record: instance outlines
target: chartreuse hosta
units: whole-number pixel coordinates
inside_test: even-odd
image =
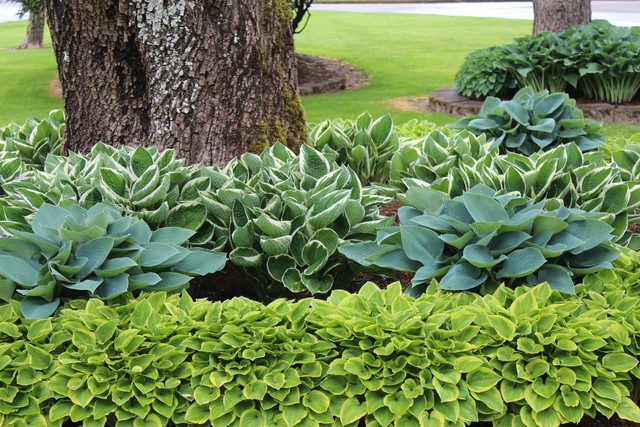
[[[119,209],[110,204],[99,203],[87,210],[74,203],[65,203],[66,207],[44,204],[34,216],[30,231],[12,230],[12,236],[0,238],[0,298],[7,301],[14,297],[14,292],[23,296],[20,307],[24,316],[30,318],[40,318],[49,316],[57,309],[63,297],[88,296],[109,299],[128,291],[173,291],[185,288],[193,276],[206,274],[220,270],[225,265],[225,255],[207,250],[182,247],[193,235],[194,231],[176,227],[159,228],[153,231],[145,222],[135,217],[122,215]]]
[[[117,148],[98,143],[88,156],[71,153],[66,157],[49,155],[43,172],[34,172],[33,176],[26,176],[3,186],[10,209],[4,213],[0,226],[29,227],[24,217],[30,215],[44,202],[56,204],[66,199],[73,199],[86,208],[107,199],[124,208],[126,212],[144,219],[151,227],[173,226],[191,229],[197,232],[190,240],[190,244],[205,245],[209,243],[213,232],[212,226],[206,219],[206,209],[199,199],[199,191],[210,188],[214,176],[211,169],[199,165],[185,166],[183,159],[177,159],[174,150],[159,151],[154,147],[147,148],[141,147],[135,148],[123,146]]]
[[[394,218],[381,219],[376,205],[387,200],[370,189],[363,187],[354,171],[329,160],[321,153],[306,145],[302,146],[300,155],[296,155],[278,142],[260,155],[246,154],[233,160],[221,173],[228,178],[221,187],[211,191],[202,191],[201,196],[209,211],[209,220],[214,224],[216,245],[228,251],[230,262],[241,268],[252,281],[255,293],[263,300],[283,293],[299,295],[325,293],[334,287],[346,287],[350,283],[355,265],[337,252],[338,245],[345,241],[357,241],[373,240],[378,229],[391,224]]]
[[[347,120],[343,121],[336,120],[322,122],[311,129],[309,136],[309,144],[322,152],[329,158],[342,165],[347,165],[356,173],[363,185],[369,185],[373,183],[386,183],[389,176],[389,161],[400,145],[398,134],[394,131],[392,118],[388,113],[374,121],[368,113],[363,113],[354,121]]]
[[[417,148],[408,145],[402,147],[392,160],[392,185],[400,191],[405,191],[407,187],[427,187],[441,191],[452,197],[458,196],[478,184],[486,185],[501,194],[519,194],[539,202],[544,200],[547,207],[560,206],[605,213],[601,218],[615,229],[613,233],[618,244],[638,247],[638,236],[627,231],[628,224],[640,220],[640,171],[636,165],[640,162],[640,146],[629,144],[624,149],[612,151],[612,160],[605,160],[600,152],[582,153],[574,143],[565,144],[545,152],[536,152],[529,156],[511,152],[501,155],[497,153],[497,148],[490,148],[483,138],[462,134],[448,137],[436,130],[425,138]],[[405,204],[410,204],[403,195],[398,197]]]
[[[451,199],[445,194],[432,189],[412,188],[408,190],[406,197],[414,207],[405,206],[400,209],[399,215],[402,225],[379,231],[376,242],[365,242],[344,245],[339,249],[342,254],[364,265],[414,273],[410,294],[420,295],[433,278],[439,280],[439,288],[451,290],[465,290],[475,288],[486,283],[504,282],[508,284],[548,282],[553,289],[568,293],[575,293],[572,278],[611,267],[611,262],[620,254],[611,242],[612,227],[597,218],[602,214],[561,207],[551,210],[545,208],[545,203],[511,195],[496,195],[495,191],[483,185],[478,185],[460,196]]]

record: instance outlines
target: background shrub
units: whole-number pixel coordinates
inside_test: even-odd
[[[504,90],[515,87],[507,76],[516,80],[519,88],[530,86],[537,90],[564,91],[568,82],[577,95],[614,103],[629,102],[635,97],[640,87],[640,60],[636,54],[640,47],[640,34],[628,27],[616,27],[603,20],[596,20],[587,25],[572,27],[559,34],[545,32],[517,39],[509,45],[491,47],[470,53],[456,76],[456,86],[460,94],[467,96],[505,96]]]

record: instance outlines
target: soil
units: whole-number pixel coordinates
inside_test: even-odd
[[[633,233],[639,233],[640,235],[640,221],[639,223],[636,223],[630,224],[627,229]]]
[[[196,277],[191,280],[188,290],[189,295],[193,298],[205,298],[211,301],[224,301],[236,297],[244,296],[251,297],[252,293],[243,277],[241,272],[236,269],[232,263],[228,262],[226,267],[221,271],[208,275]]]

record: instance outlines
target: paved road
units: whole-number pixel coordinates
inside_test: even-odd
[[[447,3],[425,3],[421,4],[409,3],[397,3],[389,4],[373,3],[369,4],[363,3],[342,4],[314,3],[311,10],[322,10],[360,12],[380,12],[403,13],[431,14],[461,16],[492,17],[514,19],[533,19],[533,10],[531,2],[520,1],[509,2]],[[640,0],[628,0],[624,1],[592,1],[592,19],[606,19],[615,25],[628,26],[640,26]]]
[[[433,3],[413,4],[409,3],[375,4],[356,3],[352,4],[313,4],[312,10],[324,10],[362,12],[384,12],[430,14],[462,16],[493,17],[516,19],[533,19],[532,2],[516,1],[517,2],[481,3]],[[592,1],[593,19],[606,19],[616,25],[640,26],[640,0],[612,1]],[[0,22],[14,21],[19,19],[15,14],[20,6],[16,3],[6,3],[0,1]]]

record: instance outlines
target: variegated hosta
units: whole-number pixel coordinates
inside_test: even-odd
[[[164,227],[152,231],[144,221],[132,216],[122,216],[119,209],[108,203],[99,203],[87,210],[74,203],[65,203],[68,208],[45,204],[37,211],[29,231],[12,230],[12,236],[0,238],[0,299],[7,301],[14,297],[14,291],[24,296],[21,302],[21,310],[24,316],[30,318],[40,318],[49,316],[56,310],[62,297],[74,297],[80,295],[109,299],[128,291],[142,290],[149,291],[173,291],[183,289],[187,286],[192,276],[203,275],[220,270],[225,265],[225,254],[202,249],[189,249],[183,246],[193,235],[195,231],[177,227]]]
[[[52,110],[48,118],[43,120],[32,118],[27,119],[23,125],[12,123],[0,128],[0,152],[7,152],[14,153],[24,162],[29,166],[41,170],[48,154],[61,154],[63,150],[63,140],[65,127],[64,120],[64,114],[62,110]]]
[[[309,144],[342,165],[347,165],[356,173],[363,185],[368,185],[374,183],[387,183],[389,175],[389,161],[400,145],[398,135],[393,129],[393,121],[389,114],[383,116],[374,121],[368,113],[363,113],[354,121],[326,121],[317,125],[309,133]]]
[[[405,191],[416,180],[429,183],[446,176],[461,163],[469,163],[481,157],[498,155],[498,149],[487,144],[485,135],[477,136],[466,131],[458,132],[448,135],[446,129],[431,131],[422,139],[405,143],[399,149],[392,157],[390,168],[390,185],[401,191]]]
[[[496,155],[492,151],[480,157],[466,155],[459,158],[457,164],[444,160],[448,171],[435,161],[432,166],[425,166],[426,161],[415,161],[415,178],[403,178],[404,185],[411,187],[429,187],[443,192],[452,197],[458,196],[478,184],[483,184],[501,193],[515,193],[538,201],[545,201],[550,208],[562,205],[568,208],[578,208],[590,212],[601,212],[605,214],[600,218],[614,228],[613,234],[619,244],[637,246],[639,238],[627,231],[628,224],[640,220],[640,165],[640,146],[629,145],[625,150],[614,151],[612,163],[605,161],[600,153],[582,153],[575,144],[565,144],[547,152],[539,152],[526,156],[511,152],[504,155]],[[435,156],[424,153],[420,158],[431,159]],[[400,200],[409,203],[403,196],[399,195]],[[458,145],[452,140],[450,145]]]
[[[553,210],[546,208],[544,201],[536,203],[532,200],[512,195],[496,195],[495,191],[483,185],[478,185],[452,200],[443,193],[432,189],[410,188],[406,196],[413,207],[405,206],[399,209],[399,217],[403,225],[379,231],[376,242],[341,245],[340,252],[364,265],[415,273],[410,293],[416,296],[422,294],[433,278],[439,280],[439,287],[450,290],[466,290],[488,283],[503,281],[509,284],[527,281],[530,285],[546,282],[554,289],[575,294],[572,276],[579,276],[609,268],[619,252],[611,242],[613,228],[597,218],[602,214],[561,207]]]
[[[89,207],[106,199],[124,208],[126,212],[141,217],[153,228],[172,226],[186,228],[196,231],[190,242],[199,245],[209,244],[214,229],[206,219],[206,209],[200,201],[198,192],[209,188],[217,176],[211,170],[200,165],[184,166],[184,160],[177,159],[174,150],[159,151],[155,148],[133,148],[124,146],[116,148],[99,143],[88,156],[70,153],[68,157],[49,156],[43,172],[34,172],[33,176],[23,177],[3,186],[12,209],[4,214],[0,227],[6,228],[7,222],[21,221],[19,214],[31,214],[44,202],[55,204],[67,199],[77,200],[82,206]],[[23,219],[23,229],[28,223]]]
[[[283,286],[291,292],[304,295],[328,292],[333,286],[346,287],[352,278],[351,263],[337,252],[337,246],[344,241],[361,241],[373,239],[377,230],[390,224],[393,220],[379,218],[377,204],[386,201],[369,189],[363,189],[357,176],[351,169],[329,161],[319,152],[305,145],[298,157],[279,142],[259,155],[246,154],[230,163],[221,173],[228,175],[228,181],[217,190],[200,192],[209,210],[209,218],[215,226],[216,246],[230,252],[229,258],[232,263],[243,269],[252,280],[255,292],[264,300],[284,292]]]

